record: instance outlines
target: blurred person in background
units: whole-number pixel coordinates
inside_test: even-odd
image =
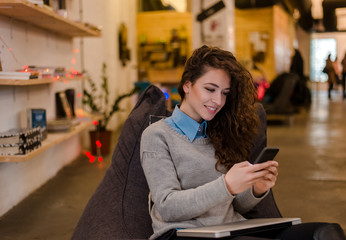
[[[342,63],[342,78],[343,94],[343,99],[345,99],[346,97],[345,84],[346,86],[346,51],[343,59],[341,63]]]
[[[333,88],[335,81],[335,71],[334,67],[333,62],[331,59],[331,54],[329,54],[326,60],[325,68],[324,68],[323,72],[327,74],[328,76],[328,98],[331,99],[331,92]]]

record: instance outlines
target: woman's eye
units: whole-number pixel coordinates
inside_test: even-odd
[[[231,92],[223,92],[223,95],[228,96],[230,93]]]
[[[206,90],[210,92],[214,92],[215,90],[210,88],[206,88]]]

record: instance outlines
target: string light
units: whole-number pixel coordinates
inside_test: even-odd
[[[88,157],[90,163],[93,163],[95,161],[96,157],[91,154],[90,152],[86,152],[86,156]],[[99,148],[101,148],[102,145],[100,141],[98,139],[96,142],[96,146]],[[98,162],[102,163],[101,162],[103,161],[103,157],[101,156],[98,157]]]
[[[5,41],[1,38],[1,37],[0,35],[0,40],[5,46],[9,51],[13,57],[16,62],[18,63],[18,61],[15,55],[12,50],[12,48],[7,45]]]
[[[93,163],[95,160],[96,159],[95,156],[91,156],[93,157],[89,158],[90,163]]]

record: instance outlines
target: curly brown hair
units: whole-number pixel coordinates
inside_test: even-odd
[[[253,138],[255,137],[260,122],[257,114],[255,105],[256,99],[256,93],[251,74],[237,61],[233,54],[229,52],[216,47],[209,47],[204,45],[194,51],[192,55],[187,61],[185,65],[181,81],[177,89],[183,102],[185,95],[183,87],[188,80],[193,84],[211,68],[224,70],[229,75],[230,81],[230,92],[227,97],[225,105],[213,119],[208,122],[207,135],[211,140],[215,150],[215,155],[217,160],[216,165],[216,169],[224,168],[229,169],[236,163],[249,159],[250,150],[253,145]]]

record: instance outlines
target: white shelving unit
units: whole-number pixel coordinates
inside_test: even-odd
[[[0,15],[3,15],[15,20],[22,21],[50,32],[59,34],[70,38],[77,37],[100,37],[101,33],[100,30],[90,24],[75,22],[63,17],[46,7],[42,7],[25,0],[0,0]],[[25,155],[5,156],[0,156],[0,162],[24,162],[29,160],[39,154],[71,137],[76,135],[92,124],[93,120],[99,120],[99,118],[93,117],[88,121],[82,122],[78,125],[68,132],[58,133],[49,133],[46,139],[42,143],[41,147]],[[36,85],[53,84],[57,82],[64,82],[87,79],[84,77],[77,77],[69,78],[63,77],[58,79],[56,78],[32,79],[28,80],[10,79],[0,79],[0,87],[5,86],[17,86],[22,87]]]

